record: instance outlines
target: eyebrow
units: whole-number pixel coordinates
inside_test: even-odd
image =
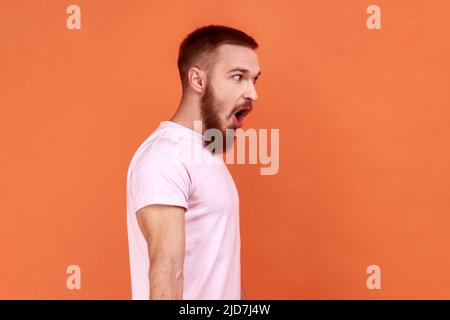
[[[237,67],[239,68],[234,68],[228,71],[228,73],[234,72],[238,71],[244,73],[244,74],[248,74],[250,72],[249,70],[244,68],[241,68]],[[257,75],[255,77],[256,80],[261,74],[261,71],[259,71]]]

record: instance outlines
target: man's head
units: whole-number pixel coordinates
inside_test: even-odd
[[[182,84],[183,94],[193,94],[199,97],[202,119],[205,129],[217,128],[225,135],[225,130],[240,128],[243,124],[243,117],[253,108],[252,104],[257,98],[255,82],[260,74],[259,62],[255,50],[259,46],[253,38],[241,31],[229,27],[212,25],[200,28],[188,35],[180,45],[178,61],[178,67]]]

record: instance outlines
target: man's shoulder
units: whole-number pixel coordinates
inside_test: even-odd
[[[184,130],[170,127],[170,128],[157,129],[144,141],[138,149],[134,157],[135,162],[145,161],[148,159],[166,159],[169,157],[183,163],[189,163],[192,153],[195,149],[195,145],[199,143]]]

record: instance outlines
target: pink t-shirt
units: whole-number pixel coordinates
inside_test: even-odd
[[[186,208],[185,217],[185,256],[183,273],[184,277],[183,299],[199,300],[204,299],[228,299],[235,300],[241,298],[239,200],[235,184],[221,156],[212,154],[203,146],[202,135],[195,131],[170,121],[162,121],[157,129],[143,142],[134,155],[129,166],[127,178],[127,221],[132,293],[132,299],[149,299],[149,268],[151,268],[148,254],[147,243],[140,230],[135,213],[141,208],[153,204],[177,205]]]

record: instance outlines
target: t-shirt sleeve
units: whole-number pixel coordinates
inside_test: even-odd
[[[151,150],[138,159],[131,175],[131,192],[134,203],[135,212],[144,207],[152,204],[171,205],[183,207],[188,210],[188,200],[191,186],[191,182],[189,174],[185,166],[177,159],[171,155],[160,151]]]

